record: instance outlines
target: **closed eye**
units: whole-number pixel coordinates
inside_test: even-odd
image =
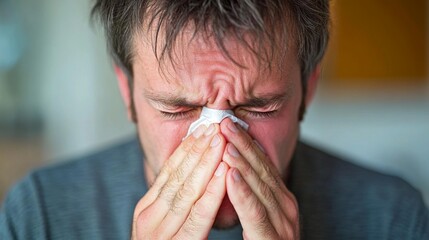
[[[269,118],[275,116],[278,111],[279,110],[265,111],[267,112],[254,111],[250,111],[248,110],[246,111],[248,116],[254,118]]]
[[[160,111],[161,115],[165,118],[171,120],[179,120],[189,118],[193,116],[196,110],[197,109],[189,109],[189,110],[177,112],[174,112]]]

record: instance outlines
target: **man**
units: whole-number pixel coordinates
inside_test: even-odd
[[[427,239],[429,230],[428,213],[418,192],[397,178],[382,175],[353,165],[299,142],[299,124],[314,94],[320,72],[320,64],[328,39],[329,5],[327,0],[308,0],[224,1],[220,0],[130,1],[97,0],[93,11],[104,23],[109,47],[113,57],[120,90],[131,120],[136,123],[139,139],[74,162],[35,171],[13,189],[5,202],[1,217],[1,228],[3,238],[142,239],[199,239],[210,238],[233,239],[238,238],[255,239]],[[229,110],[249,126],[248,131],[228,118],[207,126],[201,125],[187,137],[188,126],[198,119],[203,108],[214,110]]]

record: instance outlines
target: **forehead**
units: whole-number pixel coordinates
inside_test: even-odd
[[[147,31],[140,30],[134,34],[131,48],[133,63],[143,58],[154,56],[159,64],[161,69],[165,66],[170,67],[179,67],[196,56],[192,55],[196,53],[212,53],[217,52],[228,61],[241,68],[246,69],[252,68],[258,72],[266,74],[266,70],[273,71],[280,71],[284,69],[285,62],[298,61],[297,43],[292,36],[284,39],[279,38],[274,41],[267,39],[261,42],[256,41],[259,38],[245,33],[238,35],[234,34],[226,35],[221,39],[216,38],[214,33],[208,32],[195,32],[192,26],[188,26],[178,33],[173,41],[165,39],[165,32],[153,28],[149,28],[146,24],[142,29],[146,28]]]
[[[204,27],[196,27],[195,23],[189,22],[176,31],[163,25],[164,23],[158,23],[159,19],[155,18],[152,21],[144,21],[141,26],[133,35],[131,47],[131,56],[132,60],[144,57],[152,52],[156,58],[161,68],[165,65],[169,67],[184,64],[194,52],[219,52],[234,64],[242,68],[251,68],[265,74],[265,70],[283,70],[284,60],[298,60],[297,46],[293,26],[286,22],[287,29],[283,29],[280,24],[278,30],[267,27],[275,32],[263,32],[245,31],[232,28],[221,33],[217,31],[212,31],[212,26]]]
[[[271,94],[273,88],[286,89],[295,79],[299,79],[299,67],[295,47],[289,44],[280,49],[270,49],[271,45],[265,47],[276,53],[271,56],[256,53],[250,48],[234,38],[224,38],[224,49],[220,48],[215,39],[205,34],[198,34],[194,35],[192,31],[184,31],[178,37],[170,54],[166,54],[160,57],[160,53],[163,49],[163,37],[159,38],[156,47],[154,37],[141,36],[134,39],[133,46],[135,50],[133,62],[133,74],[135,79],[144,79],[146,90],[162,90],[166,92],[178,94],[190,93],[198,88],[211,88],[213,84],[219,84],[209,80],[218,79],[231,79],[231,81],[224,81],[225,85],[229,84],[234,91],[244,92],[248,95],[258,95]]]

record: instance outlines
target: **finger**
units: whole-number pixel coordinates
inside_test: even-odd
[[[209,148],[210,142],[214,134],[218,132],[218,126],[212,124],[205,130],[204,135],[197,140],[191,147],[184,157],[180,164],[169,177],[167,181],[161,189],[158,198],[164,199],[168,203],[170,204],[174,198],[177,192],[190,174],[198,164],[206,150]]]
[[[221,124],[221,130],[228,142],[232,143],[238,150],[241,155],[246,159],[264,182],[265,182],[273,188],[279,188],[283,191],[287,189],[285,187],[277,169],[268,157],[262,150],[260,146],[252,139],[250,135],[239,126],[235,124],[229,119],[225,119]]]
[[[191,150],[197,139],[201,137],[207,128],[205,125],[201,125],[189,136],[182,142],[169,158],[164,164],[156,178],[155,181],[143,198],[138,204],[138,209],[144,209],[155,200],[158,196],[162,187],[164,186],[168,179],[176,170],[190,150]]]
[[[200,160],[202,156],[208,147],[212,136],[218,129],[213,125],[205,130],[204,134],[196,140],[179,165],[169,177],[166,183],[161,188],[159,193],[154,201],[148,204],[145,202],[140,205],[147,205],[145,209],[141,211],[135,210],[135,214],[137,214],[137,221],[138,223],[141,219],[143,222],[150,218],[150,223],[146,223],[148,228],[159,225],[171,207],[172,202],[178,191],[187,177]]]
[[[210,180],[214,174],[216,169],[220,164],[225,146],[225,141],[221,134],[216,134],[212,139],[209,147],[198,164],[186,180],[177,193],[166,216],[160,225],[158,231],[163,233],[168,238],[176,233],[184,223],[192,208],[195,203],[204,193]],[[223,167],[225,166],[221,165],[219,166]]]
[[[277,234],[269,219],[268,214],[264,206],[249,186],[243,179],[237,168],[230,168],[227,174],[226,181],[227,189],[227,193],[231,202],[235,209],[242,225],[243,231],[246,235],[256,239],[277,238]]]
[[[260,179],[260,178],[249,163],[243,157],[234,146],[232,143],[228,143],[226,147],[223,158],[226,163],[231,167],[237,168],[241,174],[244,180],[261,202],[264,206],[267,211],[270,220],[278,230],[282,221],[282,216],[284,213],[281,208],[278,200],[275,196],[270,186]]]
[[[245,177],[247,181],[251,181],[246,177],[252,172],[247,169],[253,169],[262,181],[268,184],[275,198],[283,211],[289,219],[296,219],[298,216],[298,207],[297,202],[294,196],[286,187],[281,177],[271,161],[261,149],[261,148],[241,127],[236,125],[230,119],[225,119],[221,124],[221,131],[229,142],[232,143],[232,147],[227,146],[224,156],[224,160],[232,167],[237,167]],[[230,160],[236,158],[232,155],[242,156],[246,161],[238,161]],[[255,192],[260,193],[256,189],[254,184],[249,182],[250,185]],[[251,168],[246,164],[246,163],[250,164]],[[272,202],[270,198],[267,202]],[[264,189],[263,187],[259,187],[259,189]],[[233,153],[235,148],[235,154],[230,154]],[[268,191],[262,190],[263,193]],[[262,195],[258,194],[259,198]]]
[[[183,225],[179,231],[176,236],[179,239],[207,239],[210,231],[214,223],[216,216],[226,192],[226,173],[228,169],[227,163],[221,162],[218,167],[213,177],[207,187],[202,197],[194,204],[190,213],[186,221]]]

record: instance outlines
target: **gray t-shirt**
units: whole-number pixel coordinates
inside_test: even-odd
[[[88,157],[47,167],[34,171],[11,189],[3,204],[0,214],[0,239],[129,239],[133,210],[138,201],[147,191],[142,162],[143,156],[137,138]],[[292,163],[288,187],[295,195],[298,201],[301,218],[301,239],[429,239],[429,213],[423,202],[420,194],[408,184],[398,178],[384,175],[362,168],[324,153],[303,143],[299,143]],[[228,231],[212,231],[209,239],[240,239],[242,228],[238,226]]]

